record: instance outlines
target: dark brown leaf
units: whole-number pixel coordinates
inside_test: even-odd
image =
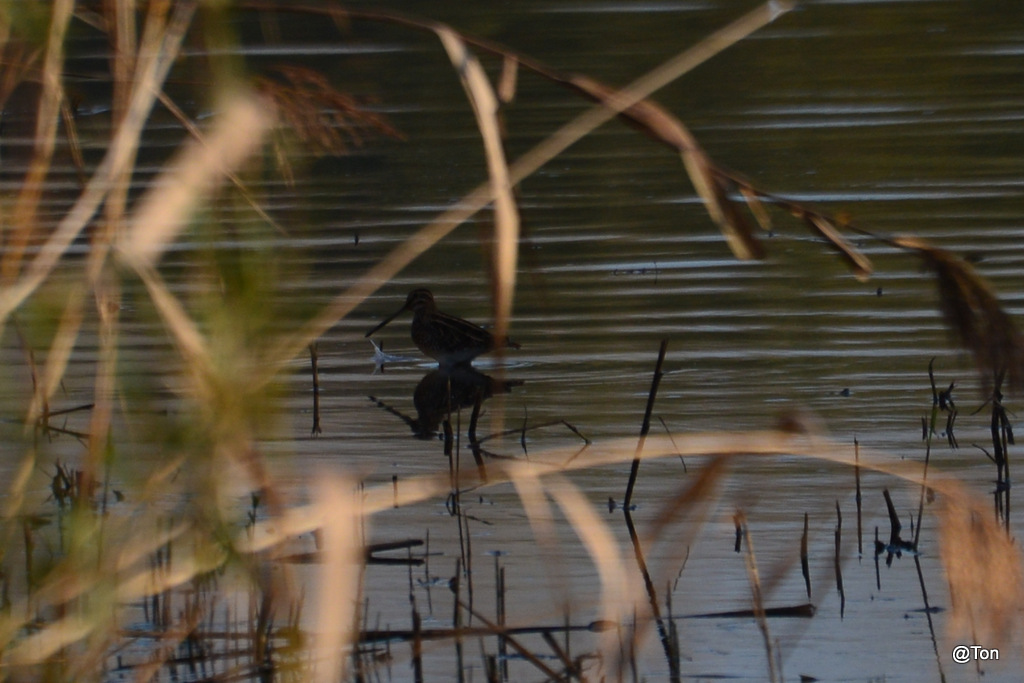
[[[896,237],[891,240],[894,245],[917,252],[928,268],[934,272],[938,286],[941,308],[947,324],[963,346],[972,353],[986,386],[991,387],[994,380],[1005,375],[1013,388],[1020,390],[1024,384],[1024,340],[1013,321],[1003,308],[986,281],[980,277],[968,263],[953,253],[935,247],[915,237]]]
[[[695,189],[702,199],[710,215],[722,232],[735,256],[742,260],[761,259],[764,255],[763,247],[755,237],[750,223],[728,196],[730,188],[725,183],[724,176],[715,172],[712,163],[689,131],[678,119],[653,101],[642,100],[623,108],[624,101],[621,93],[587,77],[578,75],[570,78],[569,83],[578,90],[609,107],[622,110],[620,116],[653,138],[679,151]]]

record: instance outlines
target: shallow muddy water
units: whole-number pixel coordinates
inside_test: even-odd
[[[478,370],[516,385],[487,402],[477,432],[548,424],[486,443],[493,457],[584,462],[590,451],[567,423],[598,447],[638,436],[661,340],[669,340],[651,434],[673,433],[682,448],[688,432],[770,429],[794,411],[815,417],[833,440],[897,465],[924,460],[921,420],[931,410],[930,359],[940,388],[957,383],[959,450],[937,438],[929,476],[956,478],[980,498],[990,497],[996,470],[978,447],[991,444],[978,375],[944,326],[934,282],[915,256],[866,238],[855,243],[874,261],[875,273],[862,283],[797,220],[776,211],[765,261],[737,262],[694,192],[677,154],[613,120],[521,183],[518,196],[523,229],[511,335],[522,348],[476,362]],[[714,160],[779,195],[840,214],[877,233],[914,235],[970,258],[1015,320],[1024,317],[1024,79],[1024,11],[1017,3],[871,2],[806,2],[654,96],[685,123]],[[787,681],[803,675],[826,681],[1017,680],[1020,644],[976,642],[947,632],[950,601],[935,518],[924,509],[919,573],[909,553],[875,569],[874,538],[890,529],[882,490],[889,489],[908,538],[920,490],[887,475],[863,473],[862,553],[858,551],[855,481],[852,468],[803,455],[733,459],[712,496],[664,534],[648,559],[661,607],[688,616],[752,609],[745,552],[735,552],[734,512],[745,514],[769,608],[814,603],[814,618],[769,618],[770,639]],[[242,51],[251,70],[289,61],[324,70],[334,85],[368,100],[405,138],[369,137],[345,156],[295,158],[291,185],[269,169],[249,187],[285,235],[233,205],[216,209],[218,234],[186,234],[160,264],[181,298],[204,286],[189,277],[195,255],[264,265],[278,284],[265,284],[266,307],[253,335],[295,328],[422,226],[486,179],[486,165],[471,109],[437,39],[401,27],[356,21],[342,32],[310,17],[280,15],[273,47],[260,44],[257,18],[242,14],[237,29],[253,47]],[[375,336],[397,360],[377,369],[366,331],[398,307],[413,287],[430,287],[444,311],[484,324],[491,319],[487,247],[490,213],[484,212],[428,250],[318,341],[320,435],[310,436],[314,418],[308,356],[296,357],[273,402],[261,448],[289,501],[304,501],[317,472],[345,470],[381,487],[449,469],[439,438],[413,438],[414,391],[434,365],[410,341],[408,312]],[[493,619],[495,565],[503,567],[508,625],[588,624],[600,617],[598,575],[563,513],[553,513],[558,549],[542,549],[514,487],[499,485],[462,492],[464,518],[452,517],[443,498],[383,513],[372,520],[369,541],[430,540],[426,567],[368,566],[364,622],[373,628],[410,629],[409,583],[426,630],[452,624],[451,579],[468,536],[477,610]],[[622,86],[753,7],[740,2],[530,2],[513,3],[391,3],[394,9],[442,21],[560,68]],[[111,471],[116,485],[129,486],[155,465],[143,421],[178,410],[171,344],[130,280],[122,309],[121,384],[146,399],[122,407],[126,460]],[[766,680],[765,640],[753,617],[677,619],[681,679]],[[515,102],[506,109],[509,157],[515,158],[587,106],[579,97],[522,72]],[[668,457],[641,464],[633,518],[641,530],[698,475],[708,459]],[[621,509],[629,463],[567,474],[612,531],[640,584]],[[107,138],[103,88],[84,78],[74,83],[85,159],[95,163]],[[140,191],[186,135],[158,108],[135,180]],[[90,402],[97,340],[81,336],[59,402],[68,407]],[[4,416],[17,418],[29,386],[18,339],[7,329]],[[671,671],[652,625],[628,680],[669,680]],[[443,640],[424,649],[425,680],[455,680],[454,646]],[[395,643],[391,663],[372,672],[376,680],[413,680],[408,643]],[[957,664],[950,653],[958,643],[1003,648],[1000,662]],[[487,680],[481,650],[494,654],[494,638],[466,644],[465,679]],[[48,206],[56,220],[74,200],[74,170],[66,167]],[[41,462],[82,458],[80,443],[61,437],[45,446]],[[23,146],[16,107],[6,113],[5,159],[16,159]],[[842,513],[843,610],[835,576],[836,506]],[[532,664],[510,656],[510,680],[543,680]],[[472,467],[466,440],[468,407],[457,424],[461,468]],[[800,540],[807,515],[810,598],[800,568]],[[100,43],[76,50],[79,70],[104,57]],[[594,649],[595,635],[573,634],[574,656]],[[0,470],[11,476],[19,449],[10,447]],[[202,120],[206,105],[193,100],[179,103]],[[18,175],[5,169],[2,190],[10,194]],[[190,54],[171,74],[187,82]],[[85,430],[88,416],[75,414],[68,425]],[[551,652],[540,638],[530,635],[533,650]],[[1011,510],[1011,531],[1019,533],[1019,512]],[[249,498],[238,492],[240,517]]]

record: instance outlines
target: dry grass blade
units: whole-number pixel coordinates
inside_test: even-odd
[[[6,662],[15,667],[44,662],[63,648],[88,636],[95,627],[95,621],[76,615],[69,615],[30,635],[9,650],[5,658]]]
[[[728,474],[729,461],[727,456],[718,455],[702,468],[696,477],[688,480],[688,486],[678,494],[664,504],[645,531],[643,545],[650,547],[659,539],[664,538],[666,529],[677,520],[681,513],[689,513],[715,498],[719,483],[723,481]]]
[[[560,476],[553,476],[546,489],[559,505],[586,549],[598,572],[601,585],[600,604],[603,612],[602,619],[611,623],[623,623],[634,610],[634,602],[624,558],[608,525],[598,517],[592,504],[568,479]],[[601,634],[604,661],[613,661],[619,645],[614,629]]]
[[[106,22],[114,50],[111,56],[113,81],[112,112],[114,125],[119,126],[123,121],[131,103],[132,72],[139,64],[136,9],[130,0],[119,0],[105,4]],[[120,229],[126,207],[130,181],[134,168],[134,154],[133,160],[125,164],[121,172],[113,178],[114,186],[104,205],[107,221],[100,233],[104,243],[109,243]],[[165,26],[169,6],[163,3],[150,3],[145,40],[155,40]],[[98,249],[92,261],[99,263],[105,262],[106,251]]]
[[[156,270],[144,264],[134,264],[133,269],[145,286],[153,304],[173,338],[187,370],[191,374],[194,387],[202,397],[210,398],[210,381],[214,374],[207,341],[183,307],[166,286]]]
[[[800,435],[784,430],[762,430],[746,432],[725,432],[689,433],[666,436],[648,436],[642,460],[672,457],[724,456],[722,465],[730,457],[758,457],[780,455],[801,455],[853,467],[855,462],[847,444],[812,435]],[[488,464],[488,480],[484,486],[494,486],[526,476],[543,477],[577,470],[631,462],[636,455],[636,439],[619,439],[590,446],[585,459],[572,459],[579,449],[574,446],[551,449],[526,462],[499,461]],[[363,500],[364,514],[371,515],[450,493],[452,483],[446,471],[441,474],[404,479],[397,497],[391,485],[366,488]],[[290,510],[272,523],[255,525],[259,531],[250,538],[237,538],[234,545],[242,552],[257,552],[271,547],[293,536],[314,530],[319,519],[308,506]],[[860,465],[863,469],[885,473],[917,484],[921,483],[920,468],[909,463],[896,463],[882,454],[859,449]],[[705,500],[722,472],[709,471],[707,484],[696,485],[690,498],[667,506],[659,524],[670,524],[678,509],[687,505],[689,500]],[[463,475],[466,485],[480,485],[473,472]],[[942,492],[942,480],[929,480],[929,485]]]
[[[19,281],[0,290],[0,325],[42,283],[74,240],[92,217],[111,188],[112,181],[119,176],[134,156],[142,129],[163,82],[178,53],[196,6],[195,2],[184,1],[176,5],[170,22],[157,40],[145,41],[139,51],[151,56],[136,71],[129,108],[107,153],[74,206],[64,217]]]
[[[323,477],[320,481],[316,494],[316,504],[323,522],[322,547],[324,561],[319,569],[319,585],[314,594],[318,596],[318,609],[313,657],[315,675],[310,680],[327,683],[345,679],[344,665],[348,659],[347,654],[357,637],[358,625],[355,621],[359,596],[363,556],[360,514],[357,503],[357,488],[353,482],[337,477]]]
[[[71,0],[57,0],[53,5],[45,55],[42,71],[42,89],[36,121],[34,153],[15,205],[12,218],[15,233],[6,240],[0,272],[4,283],[13,282],[18,275],[25,249],[32,240],[41,238],[36,233],[36,216],[55,146],[61,105],[64,95],[61,79],[64,63],[64,37],[67,30],[75,3]]]
[[[829,242],[832,247],[840,254],[847,263],[858,280],[866,282],[873,269],[870,260],[856,249],[844,238],[830,221],[820,214],[808,213],[803,216],[808,227]]]
[[[550,504],[543,491],[543,485],[536,471],[523,469],[512,476],[511,480],[521,501],[533,534],[539,545],[548,558],[553,559],[557,557],[558,550],[556,529],[553,521],[554,517]],[[555,570],[548,573],[550,579],[564,584],[564,576],[560,571]],[[548,566],[557,566],[544,562]]]
[[[170,242],[184,228],[191,213],[221,175],[239,164],[257,148],[273,121],[257,97],[239,94],[234,101],[226,102],[216,128],[204,143],[192,142],[165,174],[164,181],[142,199],[121,247],[122,258],[137,274],[144,283],[155,306],[175,340],[193,378],[197,390],[204,393],[210,389],[208,383],[213,373],[207,342],[185,310],[166,286],[153,266]]]
[[[494,257],[495,303],[495,336],[500,339],[507,336],[509,319],[511,314],[516,274],[520,224],[512,183],[501,137],[501,129],[498,119],[498,102],[484,69],[456,33],[446,26],[438,26],[435,31],[445,48],[471,102],[484,145],[494,205],[495,224]]]
[[[275,229],[279,234],[286,235],[287,231],[264,209],[253,195],[240,177],[235,173],[225,169],[227,177],[244,199],[260,218]],[[164,91],[159,94],[159,102],[170,112],[195,140],[202,142],[206,137],[199,128],[185,113]]]
[[[12,23],[8,21],[0,22],[0,107],[5,105],[10,95],[23,80],[31,68],[33,68],[38,57],[38,50],[33,50],[22,40],[18,39],[12,35]]]
[[[750,224],[728,197],[728,188],[723,184],[721,176],[715,172],[712,164],[693,136],[679,120],[654,102],[647,100],[634,101],[623,94],[586,77],[574,76],[568,80],[568,84],[608,107],[655,139],[678,150],[695,189],[704,202],[709,214],[722,231],[731,249],[736,257],[743,260],[760,259],[764,254],[762,246],[754,236]]]
[[[963,491],[950,490],[943,498],[944,502],[940,512],[941,553],[950,589],[952,613],[949,623],[950,635],[967,642],[985,643],[987,647],[1001,647],[1018,639],[1021,634],[1019,628],[1020,615],[1024,608],[1024,565],[1019,548],[993,517],[988,506],[972,499]]]
[[[696,150],[683,150],[681,154],[685,166],[696,191],[702,199],[709,214],[719,227],[734,255],[741,260],[763,259],[764,255],[763,245],[754,237],[753,230],[749,222],[728,197],[728,188],[723,185],[719,174],[714,171],[710,161],[703,152]]]
[[[209,570],[219,565],[223,560],[223,554],[210,555],[201,563],[189,560],[191,569],[183,565],[176,578],[167,575],[159,582],[154,582],[149,568],[138,570],[134,575],[130,573],[133,567],[161,546],[183,536],[195,527],[187,521],[165,531],[135,535],[125,533],[116,554],[112,558],[111,570],[123,578],[117,587],[118,595],[126,602],[155,594],[189,580],[200,572]],[[49,603],[66,604],[94,591],[104,578],[103,573],[75,571],[62,568],[54,572],[49,581],[20,603],[13,604],[5,619],[0,619],[0,643],[7,643],[15,632],[25,627],[22,619],[28,618],[34,610],[28,606]],[[133,530],[137,530],[138,526],[131,525]]]
[[[501,74],[498,83],[497,94],[500,101],[506,104],[510,103],[514,100],[517,87],[517,81],[519,61],[514,57],[510,55],[506,55],[503,61]]]
[[[48,411],[49,400],[59,387],[71,356],[84,315],[83,306],[86,292],[82,287],[69,293],[68,300],[48,352],[41,380],[36,386],[26,417],[26,425],[33,424]]]
[[[1005,374],[1011,386],[1018,390],[1024,388],[1024,340],[1010,317],[1002,307],[993,291],[968,263],[950,252],[935,247],[915,237],[896,237],[890,241],[894,245],[917,253],[935,274],[938,286],[941,309],[948,326],[956,335],[964,347],[972,353],[986,386],[991,387],[994,379]]]
[[[119,245],[123,258],[132,265],[152,266],[181,231],[187,227],[188,217],[218,183],[219,178],[227,175],[258,149],[275,120],[262,98],[240,95],[233,100],[224,103],[213,130],[203,141],[192,141],[161,175],[153,190],[144,196],[135,212],[128,233]]]
[[[94,614],[73,614],[52,622],[18,641],[17,635],[26,629],[22,617],[33,613],[28,604],[66,604],[98,590],[107,590],[105,583],[114,573],[74,571],[59,573],[31,597],[31,603],[15,605],[5,618],[0,619],[0,642],[9,647],[7,651],[8,662],[17,666],[44,662],[62,648],[86,638],[103,626],[103,619]],[[120,579],[110,596],[120,603],[126,604],[159,594],[190,582],[196,577],[223,567],[228,557],[224,551],[176,559],[174,568],[155,577],[150,568],[141,569]],[[123,540],[134,559],[153,546],[148,538],[125,533]]]
[[[133,576],[127,577],[118,584],[116,592],[117,599],[123,603],[128,603],[152,596],[186,584],[196,577],[223,567],[228,558],[227,551],[215,552],[208,552],[201,556],[197,554],[183,558],[178,557],[172,570],[161,572],[156,579],[149,569],[141,570]]]

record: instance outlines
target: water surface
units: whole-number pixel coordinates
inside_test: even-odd
[[[506,426],[566,420],[596,444],[638,434],[660,341],[669,340],[653,429],[677,432],[768,428],[795,408],[815,413],[836,440],[884,452],[895,462],[923,459],[920,420],[932,407],[927,367],[933,357],[940,385],[958,382],[961,450],[938,449],[933,466],[984,496],[991,490],[992,466],[971,443],[987,444],[986,416],[967,416],[984,401],[970,359],[956,350],[939,312],[934,284],[915,257],[867,239],[856,243],[875,262],[876,274],[861,283],[797,221],[779,212],[764,262],[735,261],[694,192],[676,155],[625,125],[612,121],[520,184],[523,231],[512,335],[523,347],[477,367],[521,384],[500,400]],[[808,2],[658,93],[656,99],[687,124],[712,158],[778,194],[852,218],[880,234],[911,234],[970,257],[1016,319],[1023,313],[1024,93],[1020,74],[1024,16],[1016,2]],[[267,260],[282,283],[268,290],[269,329],[292,328],[487,176],[473,114],[436,39],[395,26],[355,22],[342,34],[306,16],[280,16],[278,43],[261,44],[255,17],[238,16],[245,64],[256,71],[282,61],[323,69],[338,87],[368,99],[405,138],[370,137],[345,156],[296,157],[292,184],[269,171],[251,187],[285,234],[278,234],[245,209],[219,208],[220,232],[185,235],[161,265],[182,296],[198,286],[189,265],[198,253]],[[676,530],[690,545],[665,549],[652,562],[669,586],[675,615],[749,608],[750,592],[742,553],[733,552],[733,512],[745,510],[764,575],[777,577],[766,598],[770,606],[806,602],[798,554],[804,514],[809,515],[813,619],[770,621],[787,679],[804,674],[823,680],[975,680],[975,668],[952,663],[943,612],[929,629],[914,564],[907,556],[881,568],[878,588],[872,556],[874,527],[889,528],[881,489],[889,487],[908,528],[918,491],[876,474],[864,479],[864,557],[857,556],[852,472],[843,467],[793,457],[737,462],[702,521]],[[414,417],[413,388],[433,366],[409,341],[407,316],[377,335],[388,352],[414,357],[375,371],[372,348],[362,334],[419,286],[431,287],[442,309],[478,322],[490,321],[486,238],[491,219],[485,211],[422,256],[319,340],[321,435],[309,439],[312,422],[308,358],[297,358],[279,399],[284,415],[267,434],[272,469],[296,501],[307,496],[308,474],[324,468],[358,471],[370,485],[448,469],[439,440],[418,440],[394,411]],[[742,2],[531,2],[514,3],[396,3],[393,8],[443,21],[566,70],[622,86],[750,8]],[[490,601],[495,552],[506,572],[510,623],[562,623],[568,603],[573,623],[595,619],[596,576],[583,547],[558,516],[562,554],[557,569],[541,553],[514,490],[498,486],[465,496],[478,593]],[[679,621],[684,679],[764,680],[767,670],[761,636],[752,618]],[[449,624],[452,610],[445,586],[459,555],[458,525],[440,500],[375,518],[370,540],[430,537],[432,558],[415,593],[427,624]],[[515,158],[587,106],[579,97],[523,72],[515,102],[506,110],[509,156]],[[151,362],[169,355],[155,321],[130,283],[124,310],[123,383],[150,388],[148,411],[178,402]],[[407,569],[372,566],[366,576],[367,621],[408,629]],[[640,527],[700,469],[701,461],[644,463],[635,496]],[[139,192],[185,135],[165,112],[154,113],[136,181]],[[102,88],[82,79],[78,116],[87,159],[98,160],[107,132]],[[629,467],[581,471],[572,476],[603,517],[609,497],[621,502]],[[921,562],[932,606],[950,607],[933,519],[924,518]],[[65,404],[88,403],[97,340],[83,335],[66,381]],[[528,434],[529,458],[582,442],[567,428],[555,425]],[[837,502],[843,514],[845,611],[841,616],[832,565]],[[639,677],[663,681],[669,669],[653,636],[639,659]],[[54,221],[74,199],[74,170],[69,166],[54,174]],[[451,679],[451,646],[431,646],[428,670]],[[493,444],[500,455],[527,458],[517,436]],[[1009,649],[983,680],[1011,680]],[[65,461],[80,457],[78,444],[65,440],[49,447]],[[77,55],[82,70],[105,55],[98,44]],[[403,652],[384,678],[411,679]],[[181,102],[199,119],[211,115],[208,102]],[[607,516],[625,549],[629,546],[619,517]],[[23,372],[7,369],[11,386],[25,386]],[[514,662],[518,676],[537,678],[527,664]],[[19,346],[8,332],[5,353],[13,359]],[[13,154],[28,140],[7,136]],[[474,652],[472,678],[485,678]],[[175,73],[188,75],[190,54]],[[17,181],[4,173],[5,193]]]

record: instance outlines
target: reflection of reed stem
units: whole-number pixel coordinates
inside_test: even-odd
[[[855,497],[857,512],[857,533],[858,557],[862,557],[863,553],[862,538],[863,538],[862,515],[862,500],[859,457],[860,453],[859,448],[859,442],[855,436],[854,443],[854,451],[855,459],[854,463],[855,485]]]
[[[456,558],[455,572],[451,584],[451,588],[454,593],[455,598],[454,603],[453,623],[456,663],[457,681],[460,683],[464,682],[463,663],[463,644],[461,636],[459,634],[462,628],[462,614],[460,590],[461,588],[461,558]]]
[[[928,595],[925,583],[919,554],[915,553],[914,558],[919,583],[921,590],[925,614],[929,628],[930,637],[937,664],[940,682],[946,680],[943,669],[942,658],[939,653],[938,642],[935,631],[932,615],[932,609],[929,603]],[[920,518],[918,522],[918,527],[920,527]]]

